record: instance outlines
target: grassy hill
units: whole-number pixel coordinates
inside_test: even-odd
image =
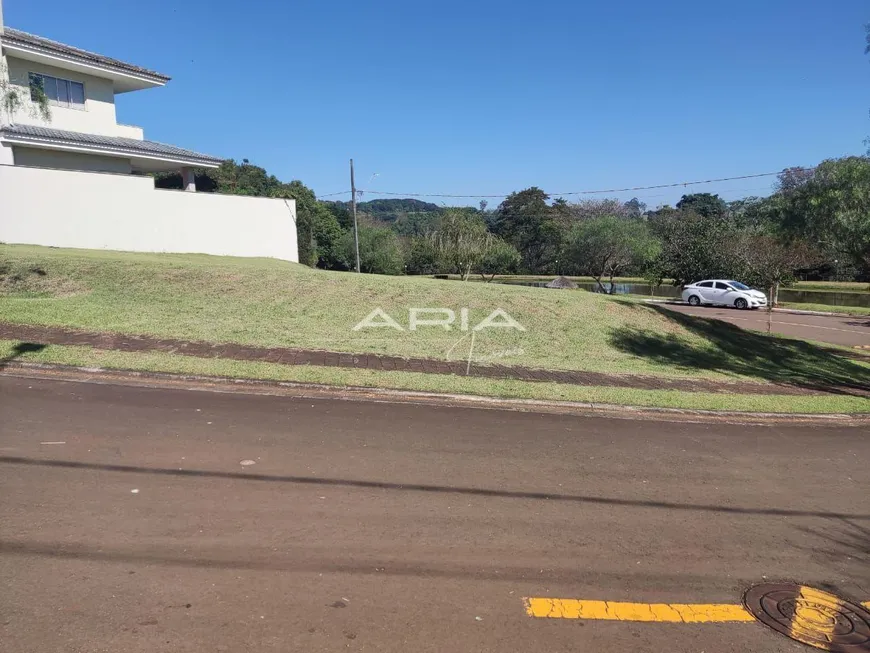
[[[653,306],[582,292],[408,277],[391,277],[322,271],[274,260],[229,258],[198,255],[142,254],[0,245],[0,321],[71,327],[112,332],[269,346],[285,346],[465,361],[471,352],[476,361],[544,368],[718,379],[746,378],[757,381],[870,382],[870,368],[808,343],[748,333],[720,322],[670,313]],[[526,329],[489,328],[476,333],[472,353],[470,332],[428,326],[408,331],[408,308],[452,308],[459,324],[461,308],[467,308],[471,328],[500,308]],[[384,328],[356,330],[352,328],[378,307],[404,326],[402,331]]]

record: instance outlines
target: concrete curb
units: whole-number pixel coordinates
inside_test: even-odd
[[[578,402],[518,399],[346,386],[336,386],[239,378],[79,367],[54,364],[10,362],[0,372],[0,376],[153,388],[295,397],[310,399],[324,399],[438,406],[632,419],[698,423],[779,424],[806,424],[866,427],[870,424],[870,414],[812,414],[762,413],[627,406]]]

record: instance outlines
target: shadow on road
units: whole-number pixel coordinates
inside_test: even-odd
[[[457,560],[407,559],[371,556],[355,553],[346,557],[325,545],[296,547],[288,546],[277,553],[271,547],[265,552],[246,547],[241,558],[237,547],[204,551],[193,548],[185,552],[169,547],[161,549],[153,546],[147,549],[108,550],[104,545],[89,546],[65,541],[52,542],[0,540],[0,556],[20,555],[65,560],[83,560],[113,563],[156,565],[197,569],[226,569],[246,571],[343,573],[361,575],[485,580],[490,581],[524,581],[572,583],[576,584],[634,582],[643,577],[651,585],[679,582],[697,590],[709,589],[711,578],[708,574],[694,574],[683,571],[653,572],[632,567],[621,571],[605,571],[595,567],[569,566],[548,566],[542,569],[540,564],[524,566],[495,563],[490,568],[476,561],[462,562]]]
[[[815,558],[824,560],[839,571],[846,563],[848,566],[848,575],[852,581],[860,584],[867,584],[867,587],[860,587],[870,595],[870,527],[861,525],[850,519],[841,518],[823,529],[815,529],[807,527],[798,527],[802,532],[820,539],[826,543],[821,546],[815,545],[807,548]],[[823,586],[822,589],[829,589]]]
[[[17,358],[27,353],[43,351],[42,350],[47,346],[44,344],[25,342],[20,342],[14,346],[11,354],[1,359],[0,360],[0,371]]]
[[[791,385],[827,393],[866,396],[870,395],[870,368],[862,366],[817,345],[800,340],[774,337],[746,330],[724,321],[684,314],[660,307],[624,302],[638,310],[655,311],[668,320],[701,337],[709,344],[691,342],[676,334],[661,334],[634,327],[624,327],[614,330],[610,337],[612,345],[621,351],[662,364],[680,367],[687,370],[702,370],[760,378],[774,383]]]
[[[409,492],[438,493],[514,499],[558,501],[584,504],[737,514],[798,517],[819,517],[870,521],[870,513],[842,513],[762,507],[758,508],[626,499],[597,496],[503,490],[435,485],[411,484],[361,480],[255,474],[209,470],[200,470],[169,468],[160,468],[7,456],[0,456],[0,464],[156,475],[201,478],[213,478],[306,485],[391,490]]]

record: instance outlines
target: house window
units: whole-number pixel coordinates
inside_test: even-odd
[[[43,74],[29,73],[29,80],[32,100],[37,100],[39,89],[45,94],[51,105],[83,110],[85,106],[84,83],[58,78]]]

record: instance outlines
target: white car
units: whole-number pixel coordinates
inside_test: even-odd
[[[728,306],[732,306],[739,309],[755,309],[767,306],[767,298],[765,294],[740,282],[731,280],[706,280],[685,286],[682,292],[682,300],[693,306],[699,306],[703,304]]]

